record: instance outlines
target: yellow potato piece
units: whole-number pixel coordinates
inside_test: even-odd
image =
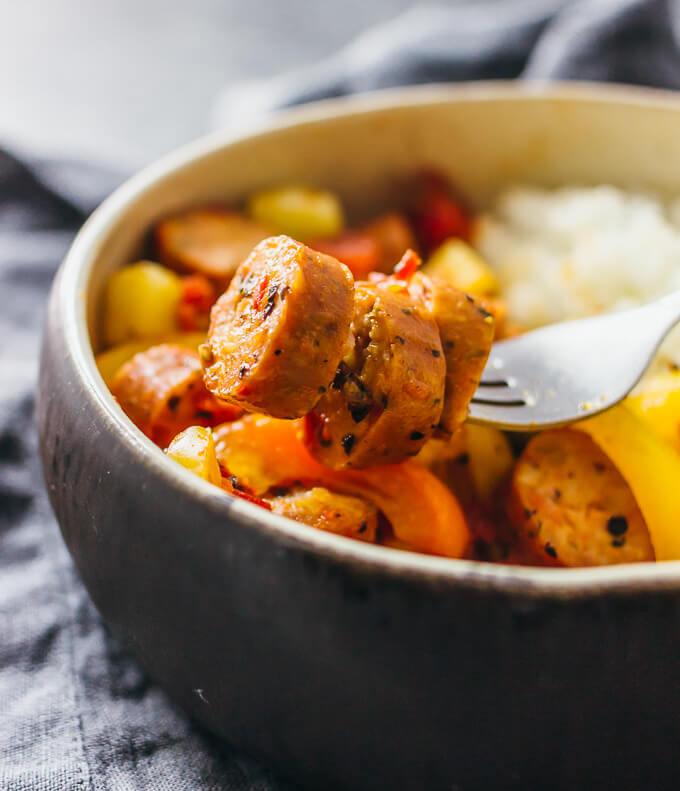
[[[158,344],[176,344],[186,348],[197,349],[205,340],[205,333],[193,333],[174,333],[156,338],[130,342],[118,345],[99,354],[95,357],[98,370],[108,387],[121,366],[138,353]]]
[[[344,225],[344,215],[342,207],[337,197],[329,191],[301,186],[290,186],[261,191],[253,195],[248,202],[247,212],[255,221],[273,229],[279,234],[285,234],[301,242],[320,237],[333,236],[340,232]]]
[[[221,486],[222,476],[217,458],[211,429],[198,426],[191,426],[180,433],[173,439],[166,451],[167,456],[195,474],[214,485]]]
[[[586,432],[610,458],[630,487],[645,519],[657,560],[680,560],[680,500],[677,496],[676,490],[680,482],[680,453],[673,447],[662,440],[648,424],[625,405],[620,404],[594,417],[572,424],[570,428]]]
[[[668,371],[643,380],[631,396],[626,399],[626,405],[656,431],[656,433],[680,451],[680,371]]]
[[[491,427],[466,423],[465,429],[469,469],[477,496],[484,502],[488,502],[498,487],[511,473],[514,466],[514,457],[507,437],[500,431]]]
[[[161,336],[177,330],[176,315],[182,291],[181,280],[177,275],[162,265],[147,261],[142,261],[123,268],[111,275],[104,296],[103,333],[105,342],[109,345],[119,344],[125,341]]]
[[[453,238],[446,241],[436,249],[422,269],[423,273],[432,277],[437,277],[470,294],[481,296],[492,296],[498,293],[499,285],[495,275],[489,266],[473,248],[461,239]]]

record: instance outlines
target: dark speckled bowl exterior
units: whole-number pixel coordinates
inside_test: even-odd
[[[304,787],[320,789],[619,789],[677,788],[680,765],[680,562],[585,570],[522,569],[427,557],[365,545],[309,529],[228,497],[166,459],[118,410],[94,367],[89,331],[96,337],[96,304],[106,276],[138,251],[150,222],[174,208],[226,196],[241,196],[264,183],[306,180],[331,185],[354,207],[378,203],[394,188],[389,176],[429,165],[441,167],[479,204],[507,181],[614,183],[680,190],[680,103],[673,95],[591,86],[558,86],[540,91],[506,84],[408,89],[325,104],[285,116],[267,128],[239,139],[209,138],[163,160],[122,187],[89,219],[68,256],[52,289],[42,355],[38,418],[45,476],[54,510],[81,576],[102,616],[176,701],[208,727]]]

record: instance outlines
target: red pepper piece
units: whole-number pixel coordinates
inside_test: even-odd
[[[438,174],[427,174],[424,182],[422,196],[414,212],[414,222],[419,239],[427,252],[431,252],[448,238],[453,237],[459,237],[469,241],[471,230],[471,218],[462,206],[450,196],[448,189],[443,179]]]
[[[253,295],[253,306],[256,311],[260,309],[269,285],[269,276],[265,274],[256,286]]]
[[[182,277],[182,291],[177,311],[177,322],[180,329],[186,332],[191,332],[207,330],[209,324],[210,310],[217,297],[213,284],[204,276],[199,273]]]
[[[408,249],[394,268],[394,274],[398,280],[409,281],[410,279],[422,263],[420,256],[413,249]]]
[[[228,493],[252,503],[267,510],[271,511],[271,507],[270,503],[263,499],[258,497],[251,493],[244,487],[239,484],[235,486],[229,474],[223,470],[222,489]]]

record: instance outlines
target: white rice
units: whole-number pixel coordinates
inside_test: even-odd
[[[503,192],[489,211],[480,217],[475,234],[475,245],[497,274],[511,319],[530,327],[639,305],[680,288],[680,197],[668,203],[648,194],[627,192],[610,186],[548,190],[515,185]],[[661,352],[662,360],[680,364],[680,330],[676,329],[665,342]]]

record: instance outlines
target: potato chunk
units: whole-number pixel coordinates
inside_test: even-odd
[[[179,277],[165,267],[149,261],[142,261],[123,268],[110,276],[105,293],[103,311],[103,332],[106,345],[114,345],[129,341],[164,336],[177,331],[177,310],[182,292],[182,285]]]
[[[422,270],[426,275],[439,278],[457,288],[474,295],[483,296],[492,296],[498,293],[499,287],[498,280],[490,267],[474,249],[462,239],[450,238],[434,251]]]
[[[170,444],[166,451],[167,455],[175,461],[206,481],[217,486],[221,486],[222,476],[217,458],[211,428],[196,426],[190,426],[175,437]]]
[[[332,236],[340,232],[344,224],[344,217],[342,207],[337,197],[330,191],[301,186],[288,186],[260,191],[248,200],[248,212],[255,221],[272,228],[277,234],[284,234],[301,241],[306,242],[317,237]]]

